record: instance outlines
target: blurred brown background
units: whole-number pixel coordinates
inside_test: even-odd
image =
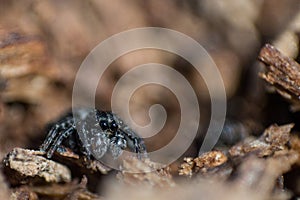
[[[297,27],[294,20],[299,13],[300,4],[298,0],[282,0],[278,1],[268,0],[200,0],[178,1],[171,0],[157,1],[153,0],[143,1],[94,1],[90,0],[84,1],[33,1],[29,0],[21,1],[1,0],[0,5],[0,84],[1,88],[0,99],[1,113],[0,124],[0,159],[15,146],[37,148],[44,136],[44,126],[70,108],[73,82],[78,68],[83,60],[92,49],[100,42],[114,34],[134,28],[152,26],[169,28],[184,33],[196,40],[206,48],[218,66],[223,78],[229,103],[228,115],[250,125],[247,134],[251,134],[266,121],[266,116],[262,113],[267,101],[262,83],[257,76],[260,67],[256,64],[256,58],[260,48],[265,42],[278,42],[278,47],[290,56],[297,57],[298,52]],[[201,112],[201,119],[199,133],[199,139],[206,128],[210,115],[210,102],[206,87],[201,78],[187,62],[169,53],[152,50],[141,50],[124,56],[115,61],[106,72],[99,84],[96,97],[97,107],[106,110],[110,110],[110,99],[114,85],[125,72],[137,65],[150,62],[156,62],[172,66],[189,80],[198,96]],[[148,109],[151,104],[158,103],[163,104],[168,114],[167,124],[158,136],[146,140],[147,146],[151,149],[156,149],[170,140],[178,127],[180,112],[176,98],[167,89],[156,86],[145,86],[136,92],[132,98],[131,113],[134,119],[141,124],[148,124]],[[189,155],[196,155],[201,140],[196,140],[190,151]],[[281,37],[289,41],[291,45],[281,45]],[[285,31],[291,35],[285,36]]]

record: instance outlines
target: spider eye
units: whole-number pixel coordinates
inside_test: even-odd
[[[108,123],[107,122],[102,120],[103,121],[99,121],[101,122],[99,123],[101,128],[104,130],[106,130],[110,127],[108,127]]]
[[[113,121],[110,125],[110,130],[113,132],[117,131],[118,127],[118,125],[114,122]]]

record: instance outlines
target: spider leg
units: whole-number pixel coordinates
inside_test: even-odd
[[[133,139],[134,143],[135,153],[139,154],[142,153],[146,153],[146,148],[144,142],[144,141],[137,137],[134,137]]]
[[[121,131],[124,135],[126,139],[128,145],[126,145],[136,153],[138,158],[141,159],[143,157],[147,157],[147,153],[145,144],[143,140],[130,129],[131,128],[126,127]]]
[[[54,126],[52,126],[48,133],[46,138],[43,143],[40,147],[40,151],[47,151],[47,150],[51,145],[56,137],[57,137],[61,130],[64,130],[72,126],[73,126],[73,121],[71,117],[67,117],[67,119],[61,120],[57,122]]]
[[[56,125],[52,127],[47,135],[47,136],[43,143],[40,147],[40,151],[47,151],[47,150],[53,141],[57,136],[59,132],[60,127],[61,128],[57,123]]]
[[[139,158],[142,154],[145,157],[147,153],[145,144],[143,140],[129,127],[116,115],[112,113],[111,114],[113,115],[114,119],[117,123],[119,127],[118,131],[120,132],[119,135],[127,141],[126,147],[130,148],[130,149],[136,153],[138,153],[137,154]]]
[[[71,135],[70,134],[74,133],[74,129],[75,130],[73,126],[71,127],[62,133],[60,131],[60,135],[57,137],[56,137],[51,146],[47,152],[47,157],[50,158],[51,158],[54,153],[58,147],[59,147],[63,140],[64,139]]]

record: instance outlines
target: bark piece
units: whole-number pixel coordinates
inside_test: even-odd
[[[184,158],[184,162],[181,166],[179,170],[179,175],[184,175],[192,177],[193,173],[198,173],[198,172],[202,173],[206,173],[207,171],[219,166],[227,162],[228,159],[226,155],[220,151],[211,151],[206,153],[205,153],[198,157],[194,158]]]
[[[284,97],[289,100],[299,103],[300,93],[300,66],[297,62],[290,58],[284,55],[278,50],[273,46],[267,43],[261,50],[258,59],[266,65],[266,71],[259,75],[270,84],[275,87],[276,91]]]
[[[88,191],[86,186],[87,182],[87,178],[85,177],[84,176],[80,183],[76,180],[68,183],[60,184],[56,183],[45,185],[36,185],[32,186],[28,185],[22,185],[21,187],[15,188],[13,193],[11,199],[20,200],[27,200],[50,199],[56,199],[73,200],[77,199],[84,200],[97,200],[101,199],[99,196]]]
[[[247,154],[251,153],[255,154],[259,157],[263,157],[272,155],[274,152],[285,149],[287,143],[290,139],[290,132],[294,124],[289,124],[281,126],[279,126],[275,124],[271,126],[265,130],[262,136],[257,139],[251,139],[249,138],[243,142],[232,147],[229,151],[230,156],[235,157],[241,157],[246,155]]]
[[[85,177],[84,176],[79,184],[78,181],[73,181],[69,183],[61,184],[56,184],[41,186],[35,186],[29,187],[30,190],[38,195],[38,196],[43,197],[54,199],[58,198],[68,200],[78,199],[83,200],[97,200],[101,199],[100,196],[99,196],[88,191],[86,186],[87,184],[87,178]]]
[[[14,190],[16,191],[13,192],[11,196],[11,200],[37,200],[39,199],[36,193],[32,191],[27,187],[21,187]]]
[[[13,185],[41,182],[52,182],[56,183],[61,182],[70,182],[71,176],[70,170],[66,167],[53,161],[49,160],[41,156],[42,152],[30,150],[18,148],[14,148],[5,158],[3,161],[4,169],[6,175],[9,182]]]
[[[284,163],[289,167],[297,161],[298,153],[295,152],[298,150],[289,150],[287,143],[288,144],[291,140],[290,132],[294,125],[295,124],[290,124],[279,126],[275,124],[266,129],[262,135],[258,138],[254,138],[248,137],[243,141],[237,144],[230,148],[228,152],[212,151],[205,153],[198,157],[194,158],[185,158],[179,169],[179,175],[182,175],[191,177],[197,174],[202,177],[211,178],[216,178],[219,180],[226,180],[231,177],[232,173],[236,175],[236,168],[240,166],[245,162],[247,162],[247,158],[251,156],[256,159],[265,158],[284,159],[284,156],[288,157],[292,154],[292,158],[291,162]],[[252,170],[254,174],[256,172],[253,166]],[[265,161],[257,161],[260,163]],[[276,156],[281,154],[281,157]],[[286,152],[284,153],[280,153],[281,152]]]
[[[69,148],[66,148],[67,151],[65,152],[55,152],[55,153],[53,157],[54,159],[59,161],[59,162],[64,164],[68,166],[76,167],[76,168],[81,170],[82,172],[89,173],[107,174],[112,169],[109,167],[104,165],[99,161],[92,159],[88,159],[88,158],[84,156],[80,156],[71,151]]]
[[[171,175],[169,173],[167,168],[161,168],[161,164],[152,162],[148,159],[144,160],[140,160],[136,158],[132,157],[133,158],[128,158],[124,160],[123,169],[117,174],[117,178],[127,185],[132,186],[137,186],[141,185],[144,186],[148,186],[156,188],[160,188],[171,187],[175,185]]]
[[[233,181],[233,183],[257,192],[265,196],[270,196],[270,199],[278,198],[280,196],[285,196],[290,198],[290,194],[282,185],[278,184],[278,180],[283,179],[283,174],[289,171],[299,158],[298,152],[291,150],[283,150],[281,151],[277,151],[273,156],[266,159],[260,159],[254,156],[252,156],[245,158],[237,170],[235,174],[235,178]]]

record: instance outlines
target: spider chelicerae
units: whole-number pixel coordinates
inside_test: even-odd
[[[146,156],[146,148],[143,140],[132,130],[115,114],[109,111],[103,111],[92,108],[77,108],[65,115],[52,125],[48,132],[48,134],[42,145],[40,146],[40,150],[46,152],[48,159],[52,157],[55,151],[65,152],[67,148],[71,149],[74,153],[85,156],[89,158],[93,157],[99,160],[108,150],[114,158],[118,158],[122,154],[123,150],[127,149],[137,154],[139,158]]]

